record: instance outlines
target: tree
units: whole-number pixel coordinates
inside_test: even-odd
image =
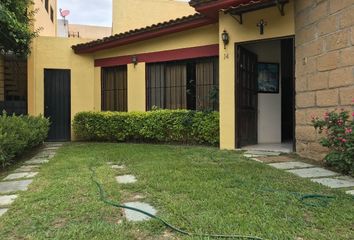
[[[31,4],[33,4],[32,0],[1,0],[0,5],[0,50],[3,52],[12,52],[16,54],[23,55],[28,55],[30,51],[30,45],[33,38],[36,37],[37,33],[32,27],[33,18],[35,11],[29,10]]]

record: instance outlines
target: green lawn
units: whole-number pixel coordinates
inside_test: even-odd
[[[43,167],[28,191],[21,194],[20,198],[12,205],[10,211],[0,219],[0,239],[165,239],[167,235],[173,239],[197,239],[170,233],[155,220],[142,223],[131,223],[124,220],[119,209],[108,206],[99,201],[97,188],[90,180],[91,173],[88,167],[93,166],[97,171],[97,177],[103,184],[110,199],[120,202],[129,201],[137,193],[144,195],[145,201],[156,207],[160,216],[173,224],[192,232],[203,233],[241,234],[258,236],[267,239],[332,239],[353,239],[354,209],[353,199],[341,192],[324,187],[256,162],[245,159],[240,154],[230,151],[219,151],[213,148],[163,145],[127,144],[94,144],[74,143],[66,146],[59,150],[57,156],[48,164]],[[337,198],[326,207],[310,207],[303,204],[285,191],[334,195]],[[138,180],[137,184],[122,186],[116,184],[114,176],[127,173],[134,174]],[[126,170],[112,170],[106,162],[113,162],[127,166]],[[279,190],[279,192],[267,191],[270,189]]]

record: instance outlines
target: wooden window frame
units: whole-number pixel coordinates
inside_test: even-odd
[[[219,87],[219,66],[218,57],[209,57],[205,58],[199,58],[187,60],[156,63],[148,63],[146,69],[146,111],[152,110],[154,106],[164,109],[177,109],[170,106],[185,106],[181,109],[196,110],[210,110],[219,111],[219,97],[217,93],[217,101],[212,103],[210,99],[205,99],[206,95],[198,95],[197,92],[203,92],[203,88],[209,90],[214,87],[217,92]],[[179,85],[166,87],[166,73],[166,68],[172,65],[184,65],[186,66],[186,83],[182,86]],[[212,83],[209,83],[197,81],[197,65],[204,63],[212,63],[212,71],[213,76],[208,77],[212,79]],[[174,103],[168,102],[172,98],[177,96],[173,93],[184,87],[186,88],[186,93],[179,94],[183,97],[186,95],[185,104],[180,104],[181,101]],[[150,79],[152,74],[153,68],[160,68],[160,75],[156,76],[154,82]],[[209,104],[209,108],[203,108],[200,106],[205,106]],[[203,103],[198,105],[198,101]],[[155,94],[152,94],[155,88]],[[158,106],[154,104],[152,104],[157,102]],[[158,84],[157,81],[161,81]],[[200,100],[201,98],[205,100]]]
[[[127,112],[127,87],[128,89],[127,82],[127,65],[122,65],[124,66],[108,67],[101,68],[101,111],[112,111]],[[108,77],[107,79],[108,74],[114,74],[114,81],[110,83]],[[113,98],[113,102],[107,102],[106,99],[109,98],[107,95],[111,91],[111,98]],[[113,85],[113,88],[106,87],[110,84]],[[120,83],[117,81],[124,81]]]

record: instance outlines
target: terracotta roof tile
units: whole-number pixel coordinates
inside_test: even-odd
[[[72,46],[72,47],[75,51],[84,48],[96,46],[105,43],[107,43],[115,41],[126,38],[131,36],[138,35],[144,33],[156,31],[167,28],[172,27],[176,25],[185,23],[200,19],[206,18],[204,15],[197,13],[196,14],[183,17],[155,24],[141,28],[137,29],[135,29],[122,33],[116,34],[111,36],[85,43]]]
[[[218,0],[190,0],[189,5],[190,3],[190,6],[194,7],[199,5],[211,2],[214,2]]]

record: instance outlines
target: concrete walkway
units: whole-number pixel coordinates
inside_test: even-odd
[[[347,176],[343,176],[339,173],[332,171],[310,164],[295,160],[287,156],[280,156],[280,153],[275,152],[257,151],[252,150],[244,153],[244,156],[256,161],[264,163],[272,167],[289,172],[303,178],[308,178],[313,182],[321,184],[330,188],[343,189],[347,194],[354,195],[354,178]]]
[[[19,192],[26,191],[31,183],[33,178],[37,175],[40,168],[42,164],[48,163],[55,155],[57,150],[64,144],[60,143],[46,143],[44,148],[31,159],[27,161],[20,167],[0,181],[0,217],[6,213],[11,205],[18,197]]]

